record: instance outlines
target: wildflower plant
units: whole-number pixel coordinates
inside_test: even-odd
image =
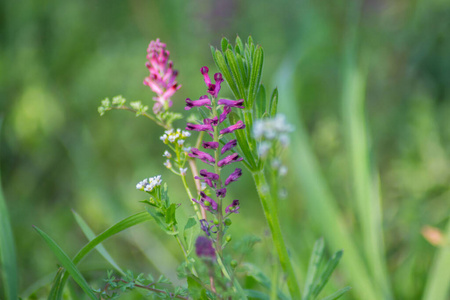
[[[316,299],[339,262],[342,252],[336,252],[325,265],[324,260],[324,245],[321,239],[316,243],[307,272],[306,281],[302,293],[281,231],[277,206],[282,190],[281,177],[287,174],[287,167],[283,165],[280,156],[289,144],[289,134],[293,129],[283,115],[277,114],[278,92],[276,88],[268,98],[262,80],[264,53],[262,47],[255,45],[250,37],[245,45],[238,36],[234,47],[224,38],[221,44],[221,50],[210,48],[219,71],[212,75],[208,67],[202,66],[199,72],[206,86],[204,95],[185,99],[185,111],[197,111],[197,117],[185,124],[183,129],[173,127],[173,123],[183,115],[171,111],[173,100],[181,86],[175,81],[178,74],[169,58],[170,53],[159,39],[151,42],[148,48],[146,65],[150,75],[144,79],[144,83],[154,93],[152,109],[141,101],[128,102],[121,96],[103,100],[98,110],[100,115],[115,109],[132,111],[138,116],[144,116],[162,126],[160,141],[167,146],[161,156],[161,163],[170,171],[179,176],[186,193],[185,199],[170,200],[168,185],[162,181],[165,174],[152,174],[136,184],[136,189],[146,193],[148,198],[143,201],[146,210],[120,221],[96,237],[78,214],[74,213],[77,221],[90,241],[72,260],[45,232],[35,228],[57,256],[62,266],[58,271],[53,282],[49,299],[61,299],[68,278],[72,277],[90,299],[110,299],[119,297],[121,293],[137,289],[143,290],[143,296],[171,299],[270,299],[261,291],[246,287],[240,279],[242,275],[251,277],[269,291],[271,299]],[[186,279],[186,285],[175,286],[163,277],[155,281],[151,274],[134,276],[132,272],[124,272],[103,248],[96,248],[116,270],[109,272],[102,287],[93,290],[78,269],[77,264],[105,239],[125,229],[152,219],[167,234],[174,237],[184,258],[177,271],[180,278]],[[232,198],[229,189],[236,185],[244,172],[249,172],[253,178],[269,227],[277,257],[282,268],[282,275],[275,268],[272,276],[268,277],[256,267],[233,257],[233,251],[228,246],[231,242],[230,227],[239,228],[239,223],[232,221],[234,215],[241,213],[241,200]],[[177,217],[177,209],[190,209],[192,215],[181,224]],[[226,83],[234,95],[234,99],[222,98],[219,94]],[[252,238],[243,241],[246,255],[259,239]],[[350,288],[346,287],[326,299],[337,299]],[[187,176],[192,176],[195,181],[194,190],[189,186]],[[279,277],[286,281],[287,290],[278,285]],[[194,134],[198,139],[193,142]],[[242,212],[249,216],[251,212]]]

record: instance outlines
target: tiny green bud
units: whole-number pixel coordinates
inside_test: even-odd
[[[218,225],[219,224],[219,220],[218,219],[214,219],[214,221],[213,221],[215,225]]]
[[[205,202],[204,200],[204,205],[208,207],[209,206],[212,204],[210,202],[206,200]]]
[[[232,268],[236,268],[236,267],[238,264],[236,260],[232,260],[230,263],[230,264]]]
[[[225,225],[228,226],[229,226],[233,223],[232,222],[230,219],[226,219],[225,221]]]
[[[226,239],[226,242],[230,242],[232,239],[231,235],[227,235],[225,239]]]

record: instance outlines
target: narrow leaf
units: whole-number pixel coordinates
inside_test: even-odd
[[[272,94],[270,102],[269,112],[271,117],[273,118],[277,114],[278,100],[278,90],[279,89],[275,88]]]
[[[80,272],[70,258],[66,254],[47,234],[36,227],[33,228],[41,235],[41,237],[45,240],[47,244],[63,266],[72,277],[75,281],[82,289],[91,299],[97,300],[96,296]]]
[[[350,290],[351,290],[351,287],[348,286],[348,287],[343,288],[334,293],[333,294],[326,297],[321,300],[335,300],[339,298],[343,295]]]
[[[235,83],[228,67],[222,54],[219,50],[216,50],[214,55],[214,59],[216,64],[235,97],[238,98],[239,94],[238,89]]]
[[[315,243],[310,259],[308,267],[305,285],[302,299],[307,300],[312,298],[313,286],[314,281],[317,276],[317,272],[324,255],[324,242],[323,238],[319,238]]]
[[[243,77],[240,72],[238,65],[236,61],[236,58],[234,54],[231,50],[226,50],[225,55],[227,59],[227,61],[232,73],[234,81],[236,84],[239,92],[238,99],[242,99],[245,98],[244,80]]]
[[[250,276],[262,286],[269,290],[271,290],[271,285],[272,287],[271,281],[259,268],[254,265],[249,263],[245,263],[244,266],[247,276]],[[283,294],[280,290],[277,291],[278,299],[284,300],[288,300],[287,296]]]
[[[248,96],[249,105],[252,106],[260,85],[261,83],[264,54],[262,49],[259,45],[254,56],[253,60],[250,77],[249,83],[249,87]]]
[[[89,241],[93,240],[96,236],[95,234],[89,226],[79,214],[74,211],[72,211],[73,214],[78,224]],[[105,259],[107,261],[120,273],[123,275],[125,275],[124,271],[122,270],[107,251],[103,245],[99,244],[95,248]]]
[[[319,278],[317,280],[314,287],[313,292],[313,294],[316,298],[328,281],[338,264],[342,256],[343,252],[342,250],[336,252],[328,262]]]
[[[14,240],[9,215],[3,193],[0,179],[0,259],[1,269],[3,276],[3,284],[5,292],[5,299],[18,299],[18,275]]]
[[[54,300],[58,299],[58,295],[60,290],[61,290],[61,283],[62,277],[64,273],[64,268],[60,267],[57,272],[52,282],[52,286],[49,294],[47,299],[50,300]]]
[[[236,53],[243,54],[244,50],[244,46],[242,41],[238,35],[236,38],[236,46],[235,44]]]
[[[223,37],[221,41],[221,46],[222,52],[224,52],[228,49],[228,45],[229,43],[227,38]]]
[[[255,110],[255,114],[257,119],[261,119],[264,114],[266,110],[267,105],[266,104],[266,94],[264,85],[261,85],[260,89],[257,96],[255,106],[254,104]]]

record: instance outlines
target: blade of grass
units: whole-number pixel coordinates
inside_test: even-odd
[[[325,267],[324,270],[320,276],[316,281],[313,288],[312,293],[313,299],[315,299],[320,293],[328,281],[338,264],[342,256],[343,252],[344,251],[337,251],[328,262]]]
[[[73,260],[74,265],[76,265],[91,251],[98,245],[105,240],[114,235],[126,229],[146,221],[152,220],[152,217],[146,212],[141,212],[120,221],[109,228],[103,232],[84,246],[76,255]],[[61,299],[62,292],[69,277],[69,273],[65,272],[60,286],[58,299]]]
[[[351,287],[345,287],[334,293],[333,294],[326,297],[321,300],[335,300],[339,298],[343,295],[350,290],[351,290]]]
[[[442,300],[449,299],[450,295],[450,228],[450,218],[449,218],[446,230],[445,243],[438,251],[433,262],[428,277],[427,275],[428,280],[427,281],[423,298],[425,300]]]
[[[89,226],[80,215],[73,210],[72,211],[72,212],[78,224],[89,241],[93,240],[96,236],[95,234]],[[117,270],[120,274],[125,275],[125,273],[118,265],[107,251],[103,245],[99,244],[95,248],[105,259],[107,261]]]
[[[1,182],[1,176],[0,179],[0,263],[1,267],[3,284],[5,291],[5,299],[18,299],[18,279],[17,260],[16,256],[14,239],[7,207],[3,194]],[[0,116],[0,128],[1,130],[2,119]]]
[[[97,298],[85,279],[72,261],[62,249],[44,232],[37,227],[33,226],[34,228],[45,241],[57,258],[62,265],[86,294],[90,299],[97,300]]]

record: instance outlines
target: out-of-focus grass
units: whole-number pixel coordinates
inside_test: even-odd
[[[283,0],[279,1],[151,1],[131,0],[105,4],[87,1],[66,2],[21,0],[0,2],[0,110],[5,119],[1,156],[3,186],[17,247],[21,291],[55,270],[55,259],[32,229],[33,224],[50,234],[72,256],[86,241],[73,219],[70,209],[76,209],[96,233],[141,209],[142,194],[134,190],[135,182],[160,173],[169,184],[172,201],[187,203],[183,191],[177,189],[177,178],[167,173],[160,159],[165,146],[157,140],[162,130],[147,121],[124,112],[111,112],[100,118],[96,111],[100,99],[120,94],[130,100],[151,101],[152,93],[140,83],[146,75],[145,50],[149,41],[158,37],[168,44],[182,87],[175,99],[174,109],[182,112],[184,98],[203,95],[204,89],[199,69],[203,65],[213,66],[208,44],[218,45],[222,34],[232,39],[237,34],[244,38],[250,33],[265,49],[264,81],[268,90],[278,84],[282,109],[296,128],[289,153],[288,199],[280,204],[284,233],[299,264],[299,272],[303,274],[314,242],[321,235],[332,249],[344,249],[344,256],[332,283],[325,292],[346,284],[354,287],[345,299],[380,299],[385,287],[383,276],[391,282],[393,297],[400,299],[418,299],[430,285],[428,274],[438,249],[427,243],[419,233],[425,224],[443,229],[448,221],[450,130],[448,125],[450,76],[450,6],[447,1],[395,2],[366,1],[360,5],[357,38],[353,43],[347,38],[351,5],[345,2]],[[126,238],[118,237],[104,244],[121,268],[158,274],[181,258],[172,240],[159,232],[155,226],[149,225]],[[264,237],[266,226],[255,194],[247,189],[250,179],[245,173],[243,181],[234,187],[234,196],[242,202],[242,213],[233,220],[233,242],[248,232]],[[79,266],[88,281],[106,275],[102,270],[111,267],[94,257]],[[272,248],[264,242],[256,246],[251,262],[263,265]],[[350,65],[343,60],[347,47],[354,47]],[[163,252],[151,248],[153,239],[166,247]],[[383,208],[379,213],[375,213],[378,200]]]

